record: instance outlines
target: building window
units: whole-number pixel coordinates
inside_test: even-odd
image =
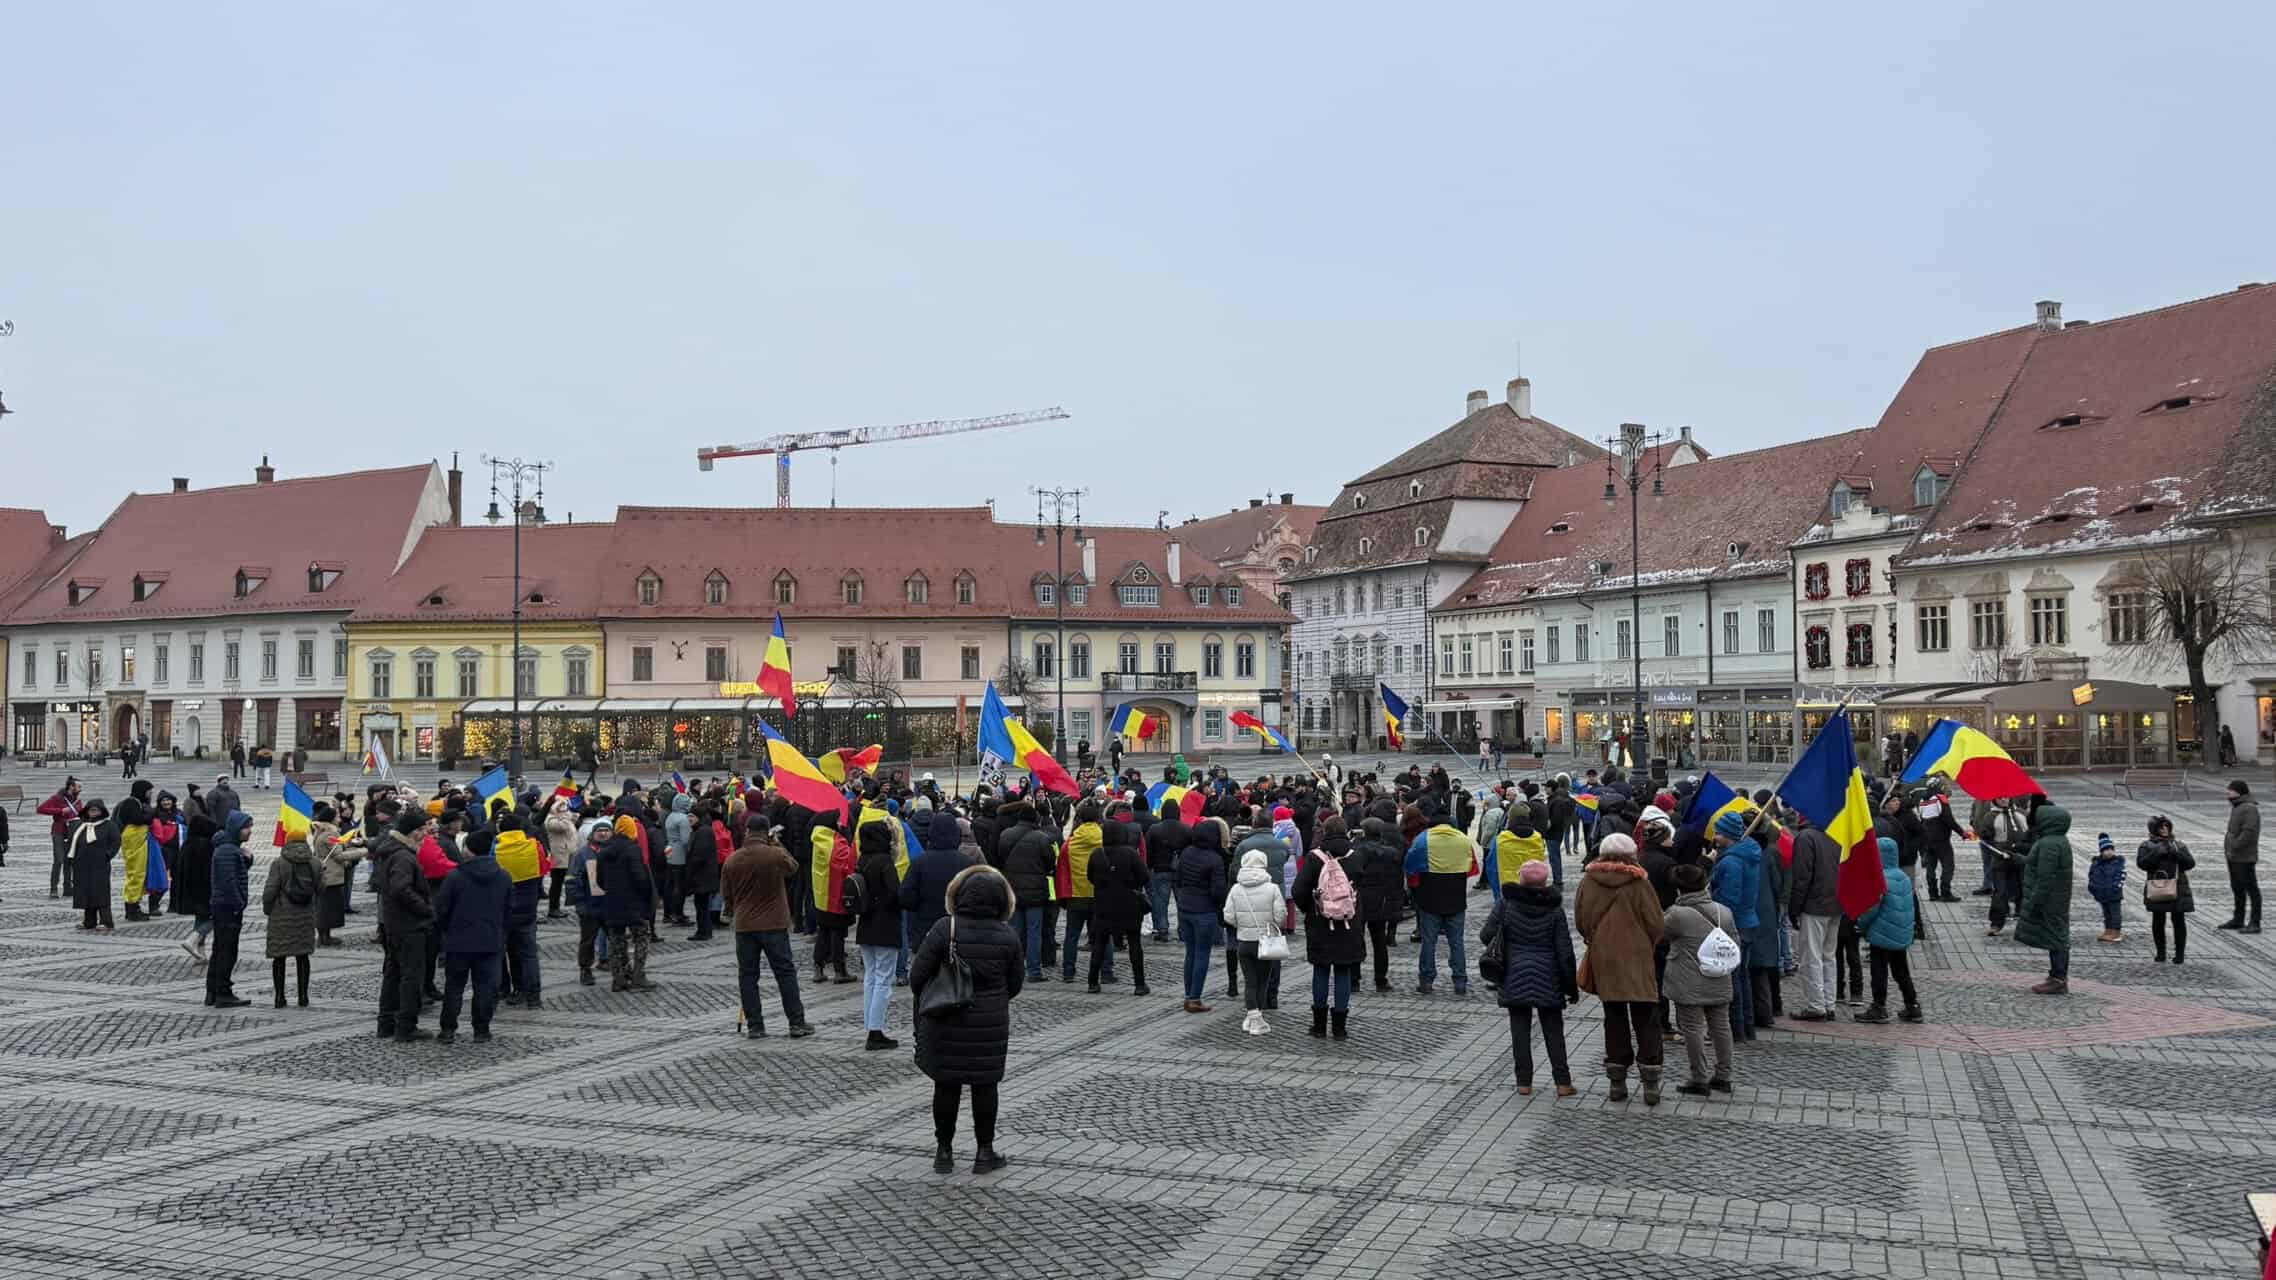
[[[970,605],[976,603],[976,582],[969,573],[959,575],[955,582],[956,602],[960,605]]]
[[[1224,588],[1225,604],[1229,607],[1240,607],[1243,603],[1243,588],[1236,586],[1228,586]],[[1378,586],[1378,607],[1380,607],[1380,590]]]
[[[1591,660],[1590,627],[1586,624],[1574,624],[1574,640],[1575,662],[1586,662]]]
[[[728,680],[727,649],[723,646],[707,646],[705,650],[705,681],[716,683]]]
[[[725,605],[728,601],[728,580],[720,571],[714,570],[705,578],[705,604],[710,605]]]
[[[314,680],[316,667],[315,654],[315,642],[313,638],[299,638],[296,649],[297,677],[302,680]]]
[[[981,651],[978,645],[963,645],[960,652],[960,678],[968,682],[981,679]]]
[[[2067,623],[2067,598],[2063,596],[2034,596],[2029,599],[2029,631],[2031,644],[2035,646],[2063,646],[2068,644]]]
[[[1040,678],[1050,678],[1056,676],[1056,651],[1054,643],[1048,640],[1037,640],[1033,647],[1033,660],[1032,664],[1035,675]]]
[[[266,638],[261,641],[260,670],[260,678],[264,681],[275,681],[278,673],[278,641],[272,638]]]
[[[1404,608],[1405,598],[1405,590],[1403,585],[1394,585],[1391,594],[1391,606],[1394,610]]]
[[[906,603],[919,604],[929,603],[929,580],[920,571],[904,581]]]
[[[1726,610],[1722,616],[1722,652],[1726,654],[1735,654],[1739,651],[1740,633],[1740,613],[1735,610]]]
[[[1916,476],[1914,487],[1914,507],[1934,506],[1939,500],[1947,482],[1931,469],[1924,467]]]
[[[1440,636],[1439,641],[1440,647],[1439,676],[1450,677],[1454,674],[1454,640],[1452,636]]]
[[[27,689],[36,687],[37,679],[37,652],[28,648],[22,653],[22,682]]]
[[[1196,584],[1188,590],[1192,603],[1197,606],[1207,607],[1211,604],[1211,588],[1205,584]]]
[[[1545,661],[1553,665],[1561,662],[1561,628],[1552,624],[1545,631]]]
[[[1865,558],[1849,559],[1845,564],[1845,591],[1848,596],[1855,597],[1869,594],[1871,590],[1871,561]]]
[[[1087,640],[1071,640],[1068,646],[1069,677],[1077,679],[1088,679],[1091,674],[1091,646]]]
[[[518,655],[515,664],[515,679],[517,694],[519,698],[534,698],[537,693],[537,658],[533,655]]]
[[[1252,679],[1256,677],[1256,647],[1253,641],[1241,640],[1235,644],[1235,678]]]
[[[155,683],[163,685],[169,681],[170,659],[170,645],[164,642],[160,642],[154,645],[154,667]],[[27,665],[27,676],[30,669]]]
[[[1139,669],[1139,645],[1133,641],[1118,643],[1118,671],[1123,674],[1136,674]]]
[[[1035,583],[1035,598],[1039,605],[1054,605],[1057,600],[1055,584],[1046,581]]]
[[[661,579],[652,573],[643,573],[637,580],[637,599],[641,605],[655,605],[660,601]]]
[[[2132,592],[2116,592],[2107,598],[2106,629],[2105,642],[2112,644],[2141,644],[2149,639],[2150,612],[2147,594]]]
[[[1668,657],[1681,656],[1681,619],[1679,615],[1665,615],[1663,619],[1663,656]]]
[[[796,600],[796,580],[787,571],[779,572],[773,582],[773,593],[775,605],[793,605]]]
[[[636,682],[648,682],[654,679],[654,654],[652,646],[636,645],[631,648],[631,656],[632,666],[631,679]]]
[[[582,697],[588,695],[588,659],[583,656],[570,655],[564,658],[565,680],[565,695],[572,697]]]
[[[435,697],[436,681],[436,665],[434,659],[430,657],[414,658],[414,697],[429,699]]]
[[[1072,606],[1087,606],[1088,594],[1087,584],[1079,583],[1071,583],[1068,589],[1068,603]]]
[[[392,665],[390,659],[374,658],[370,662],[370,695],[375,699],[391,698]]]
[[[836,662],[835,671],[840,678],[853,679],[860,675],[857,650],[850,646],[839,646],[836,651]]]
[[[1615,623],[1615,659],[1626,660],[1631,657],[1633,640],[1631,632],[1631,620],[1621,619]]]
[[[1778,647],[1776,613],[1774,609],[1757,609],[1758,653],[1774,653]]]
[[[901,670],[902,678],[908,680],[923,680],[921,645],[902,645],[901,650]]]
[[[240,569],[234,577],[234,595],[238,598],[245,598],[265,584],[265,573],[257,574]]]
[[[1850,506],[1852,495],[1850,488],[1844,483],[1837,483],[1832,489],[1830,499],[1831,514],[1837,520],[1846,514]]]
[[[1154,585],[1125,585],[1118,588],[1118,597],[1121,604],[1126,607],[1159,607],[1159,587]]]
[[[120,677],[123,685],[131,686],[135,683],[136,661],[135,645],[121,643],[121,658]]]
[[[1333,614],[1340,617],[1346,613],[1347,600],[1345,587],[1339,585],[1334,592]]]
[[[1226,713],[1220,708],[1205,708],[1203,712],[1203,734],[1206,740],[1217,741],[1223,740],[1225,733]]]
[[[1498,633],[1497,642],[1498,661],[1497,666],[1498,674],[1505,675],[1515,674],[1515,637],[1514,632],[1505,632]]]
[[[241,641],[229,640],[224,643],[224,680],[233,684],[241,679]]]
[[[68,650],[60,645],[54,652],[55,686],[60,689],[68,688],[71,682],[69,668],[70,659]]]
[[[1072,710],[1067,713],[1070,736],[1078,740],[1087,740],[1092,736],[1093,720],[1092,713],[1088,710]]]
[[[200,684],[204,680],[204,645],[202,641],[193,641],[189,643],[188,673],[190,684]]]
[[[1825,563],[1813,563],[1805,567],[1804,576],[1804,595],[1807,600],[1821,600],[1830,597],[1830,569]]]
[[[478,696],[479,658],[464,657],[457,660],[457,696],[463,699],[471,699]]]
[[[1853,668],[1874,666],[1873,639],[1873,624],[1869,622],[1850,623],[1846,630],[1845,665]]]
[[[1533,674],[1536,669],[1535,633],[1531,630],[1522,630],[1516,633],[1518,650],[1519,670],[1520,674]]]
[[[1949,649],[1949,606],[1941,604],[1921,604],[1916,606],[1916,628],[1918,648],[1924,652],[1943,652]]]
[[[1971,633],[1971,647],[1980,650],[1999,650],[2005,648],[2007,641],[2004,599],[1971,600],[1970,609]]]
[[[863,603],[864,589],[863,579],[857,575],[850,575],[840,580],[841,603],[850,606],[858,606]]]
[[[1303,680],[1310,681],[1313,675],[1312,664],[1312,654],[1307,651],[1298,655],[1300,675]]]
[[[345,636],[334,638],[333,647],[333,661],[334,679],[345,679],[348,666],[349,643]]]
[[[1156,674],[1171,674],[1175,668],[1175,647],[1173,642],[1156,642],[1153,647],[1154,659],[1154,670]]]
[[[1832,666],[1831,646],[1829,629],[1823,625],[1814,625],[1805,630],[1805,662],[1810,669],[1826,669]]]
[[[1202,675],[1206,678],[1221,678],[1223,674],[1223,642],[1209,641],[1204,643],[1202,651],[1203,656]]]
[[[1472,636],[1466,633],[1458,637],[1459,660],[1458,673],[1466,677],[1472,675],[1474,670],[1474,641]]]

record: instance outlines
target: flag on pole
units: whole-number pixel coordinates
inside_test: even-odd
[[[680,794],[688,794],[689,785],[680,772],[675,769],[668,780],[670,785]]]
[[[1779,792],[1781,798],[1835,840],[1841,851],[1836,894],[1844,913],[1854,918],[1874,906],[1887,889],[1864,777],[1857,761],[1851,723],[1845,709],[1832,714],[1795,765]]]
[[[848,816],[845,797],[823,774],[821,770],[762,720],[759,725],[764,738],[765,756],[773,785],[788,801],[818,812],[837,812],[842,825]]]
[[[984,771],[990,754],[1007,766],[1027,769],[1039,785],[1071,796],[1080,793],[1071,776],[1039,743],[1021,720],[1010,715],[991,681],[986,688],[979,735]]]
[[[2045,791],[1990,736],[1950,719],[1940,719],[1931,729],[1900,777],[1908,785],[1920,783],[1932,773],[1941,773],[1977,800],[1996,800],[2041,793]]]
[[[292,839],[305,839],[309,830],[314,805],[311,798],[293,779],[287,778],[284,782],[281,813],[274,834],[274,846],[281,848]]]
[[[757,683],[761,693],[776,697],[787,720],[794,717],[795,698],[790,666],[790,658],[781,615],[777,609]]]
[[[365,774],[378,773],[383,779],[390,776],[391,764],[380,739],[376,735],[369,740],[361,771]]]
[[[514,801],[509,780],[503,766],[496,766],[469,784],[480,799],[481,805],[480,810],[486,819],[497,805],[510,809],[514,807]]]
[[[1290,741],[1278,730],[1266,724],[1247,711],[1235,711],[1230,718],[1231,725],[1253,732],[1285,753],[1294,753],[1295,749]]]
[[[873,744],[864,748],[840,748],[824,753],[815,760],[822,774],[834,783],[842,784],[851,773],[857,770],[865,772],[874,771],[882,757],[882,744]]]
[[[575,781],[572,772],[566,771],[556,786],[553,793],[554,798],[566,801],[573,800],[581,793],[581,788]]]
[[[1403,750],[1403,722],[1408,713],[1408,704],[1385,683],[1379,683],[1379,696],[1382,706],[1386,729],[1386,739],[1392,750]]]
[[[1110,733],[1116,737],[1132,737],[1142,739],[1152,736],[1153,726],[1160,723],[1160,718],[1151,716],[1132,705],[1124,705],[1115,714],[1110,724]]]
[[[1752,807],[1749,800],[1735,791],[1711,771],[1706,773],[1675,816],[1678,828],[1697,826],[1710,830],[1721,813],[1728,810],[1744,810]]]

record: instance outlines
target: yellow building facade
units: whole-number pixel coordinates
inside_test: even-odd
[[[507,723],[494,720],[468,723],[463,741],[450,737],[462,708],[479,699],[510,699],[518,673],[523,703],[532,710],[549,700],[599,698],[605,690],[605,645],[597,620],[534,622],[524,618],[517,657],[511,624],[459,621],[430,624],[385,622],[349,623],[350,665],[346,720],[360,749],[379,741],[393,761],[425,762],[447,757],[504,756]],[[531,757],[573,754],[572,744],[538,742],[529,724],[525,722],[526,751]]]

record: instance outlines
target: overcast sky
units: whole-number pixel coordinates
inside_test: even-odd
[[[1592,437],[1625,420],[1695,428],[1719,452],[1872,423],[1924,346],[2026,322],[2041,296],[2098,319],[2274,277],[2271,81],[2276,5],[1244,6],[303,5],[18,5],[6,24],[1,130],[0,379],[17,439],[1,504],[41,506],[76,530],[96,523],[127,490],[244,482],[264,450],[286,476],[493,452],[556,460],[548,508],[596,519],[615,505],[771,503],[764,459],[696,472],[695,447],[788,431],[1066,406],[1072,422],[842,454],[840,502],[937,506],[985,500],[1032,515],[1028,484],[1089,485],[1094,520],[1177,519],[1286,489],[1312,501],[1460,414],[1464,392],[1530,375],[1540,416]],[[798,501],[827,502],[830,466],[820,453],[798,462]]]

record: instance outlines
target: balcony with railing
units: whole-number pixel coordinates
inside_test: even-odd
[[[1373,691],[1376,687],[1378,678],[1369,672],[1340,672],[1331,673],[1329,687],[1334,691]]]
[[[1100,673],[1102,691],[1110,694],[1163,693],[1194,693],[1198,684],[1198,673],[1193,671],[1151,672],[1133,672],[1108,671]]]

